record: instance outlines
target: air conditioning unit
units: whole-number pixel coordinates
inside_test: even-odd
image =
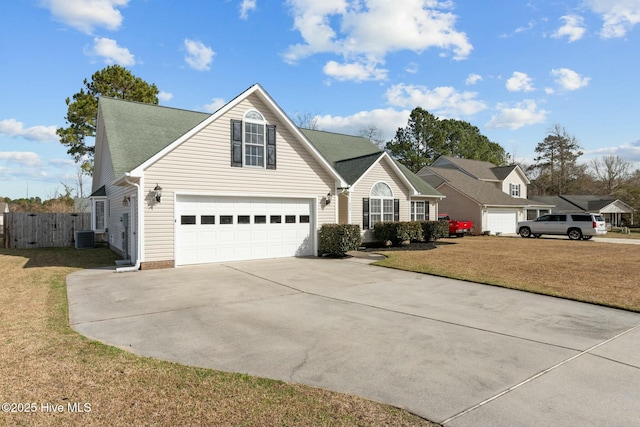
[[[83,230],[81,231],[75,231],[75,248],[78,249],[95,248],[95,234],[93,230]]]

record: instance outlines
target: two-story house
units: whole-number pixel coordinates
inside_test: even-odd
[[[370,237],[372,225],[379,221],[436,220],[441,194],[364,138],[299,129],[261,86],[255,84],[212,114],[107,98],[99,99],[92,195],[93,229],[98,237],[133,265],[120,269],[157,268],[222,261],[318,255],[318,228],[327,223],[359,224],[364,238]]]
[[[527,199],[527,187],[529,181],[519,165],[497,166],[489,162],[441,156],[431,165],[419,171],[418,175],[442,194],[446,196],[439,204],[440,212],[449,214],[452,219],[471,220],[474,224],[474,232],[479,233],[501,234],[516,233],[517,222],[527,219],[532,219],[549,212],[553,205],[534,201]]]

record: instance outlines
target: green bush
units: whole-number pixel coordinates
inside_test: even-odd
[[[344,256],[349,250],[357,250],[361,244],[361,234],[359,225],[349,224],[323,224],[320,230],[319,237],[319,255]]]
[[[373,231],[373,235],[376,240],[382,242],[391,241],[393,240],[394,230],[395,227],[393,222],[377,222],[374,226]]]
[[[416,221],[411,222],[379,222],[374,225],[373,234],[375,239],[382,242],[390,241],[395,245],[396,245],[404,241],[410,241],[423,240],[423,231],[421,223]]]
[[[421,221],[421,225],[422,229],[423,237],[425,241],[435,241],[440,238],[449,236],[449,226],[447,221]]]

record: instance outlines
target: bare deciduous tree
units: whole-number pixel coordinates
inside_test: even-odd
[[[601,185],[602,191],[609,195],[613,193],[621,184],[628,180],[631,174],[631,163],[626,161],[618,156],[608,155],[598,159],[592,159],[591,164],[590,164],[595,180]]]
[[[316,115],[306,112],[304,113],[295,113],[293,117],[294,123],[300,128],[308,129],[313,130],[320,130],[319,122],[319,117],[316,113]]]
[[[382,132],[374,123],[370,123],[360,129],[358,133],[359,136],[363,137],[368,139],[381,149],[384,149],[386,143],[383,136]]]

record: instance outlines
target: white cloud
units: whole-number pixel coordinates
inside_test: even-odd
[[[535,90],[532,84],[532,78],[525,73],[515,71],[512,75],[512,77],[507,80],[506,85],[507,90],[511,92],[522,92],[520,91],[529,92]]]
[[[556,32],[552,34],[552,37],[557,38],[568,37],[568,42],[573,42],[581,39],[584,35],[586,31],[586,27],[584,25],[584,20],[582,16],[576,15],[566,15],[559,18],[564,21],[564,25],[559,28]]]
[[[329,61],[323,68],[324,73],[330,77],[334,78],[339,81],[354,81],[358,82],[374,80],[383,80],[387,78],[388,70],[378,68],[376,62],[366,63],[350,63],[340,64],[335,61]]]
[[[478,82],[483,80],[483,78],[481,75],[472,73],[471,74],[470,73],[465,81],[466,86],[467,85],[474,85]]]
[[[94,40],[94,47],[85,53],[94,56],[99,56],[103,58],[104,62],[110,65],[115,63],[125,66],[132,66],[136,64],[134,55],[126,48],[118,46],[117,42],[113,39],[96,37]]]
[[[205,71],[210,69],[210,65],[213,59],[215,52],[209,47],[205,46],[202,42],[188,39],[184,39],[184,44],[185,48],[187,51],[187,55],[185,56],[185,60],[190,67],[199,71]]]
[[[406,126],[410,111],[408,110],[397,110],[390,108],[386,109],[376,109],[369,111],[362,111],[349,116],[333,116],[329,115],[319,116],[317,122],[320,128],[324,130],[352,135],[357,135],[361,129],[365,128],[373,124],[379,129],[384,140],[389,140],[395,135],[397,128]]]
[[[616,146],[599,148],[591,150],[585,150],[584,155],[594,157],[605,155],[617,155],[627,161],[635,163],[640,163],[640,140]]]
[[[556,83],[560,85],[562,89],[569,91],[577,90],[588,85],[590,78],[588,77],[583,77],[576,72],[567,68],[562,68],[558,69],[553,69],[551,73],[555,78]]]
[[[489,129],[506,128],[514,130],[522,127],[545,122],[547,117],[548,111],[539,109],[535,101],[531,100],[525,100],[512,106],[505,103],[497,104],[498,114],[493,115],[491,119],[486,125]]]
[[[406,72],[412,74],[416,74],[419,70],[419,66],[417,63],[413,62],[409,63],[405,69]]]
[[[400,8],[397,3],[386,0],[365,0],[357,2],[345,0],[325,0],[320,2],[313,0],[288,0],[294,19],[294,28],[299,31],[304,41],[298,44],[289,46],[284,55],[285,62],[292,63],[318,53],[333,53],[342,56],[348,64],[359,64],[362,69],[373,63],[383,63],[387,53],[409,50],[419,53],[430,48],[438,48],[451,53],[455,59],[464,59],[469,55],[473,48],[465,33],[455,30],[456,16],[449,11],[452,7],[452,1],[425,0],[404,0]],[[333,61],[324,68],[341,76],[344,72],[337,72],[337,62]]]
[[[615,38],[624,37],[636,24],[640,23],[640,0],[584,0],[594,13],[601,14],[604,22],[600,34],[604,38]]]
[[[33,152],[26,152],[10,151],[8,152],[0,152],[0,161],[4,161],[28,167],[33,167],[40,166],[42,163],[39,155]]]
[[[476,99],[478,93],[474,92],[458,92],[455,88],[449,87],[437,87],[432,90],[424,86],[399,84],[388,89],[385,95],[389,104],[393,106],[408,108],[412,109],[418,106],[432,113],[436,112],[440,115],[453,117],[461,115],[472,115],[488,108],[485,103]]]
[[[18,121],[14,119],[5,119],[0,121],[0,135],[11,137],[21,137],[28,140],[43,142],[48,142],[57,141],[58,138],[56,134],[56,126],[35,126],[27,128],[24,127],[24,123]]]
[[[248,12],[256,9],[256,0],[242,0],[240,8],[240,18],[246,20],[248,17]]]
[[[110,30],[116,30],[121,26],[123,18],[118,8],[126,7],[130,0],[43,0],[42,5],[50,10],[55,19],[73,27],[87,34],[91,34],[96,27],[103,28]]]
[[[206,112],[212,113],[216,111],[226,104],[226,102],[221,98],[213,98],[211,103],[203,105]]]
[[[163,91],[158,92],[158,96],[159,100],[166,101],[168,101],[172,99],[174,94]]]

